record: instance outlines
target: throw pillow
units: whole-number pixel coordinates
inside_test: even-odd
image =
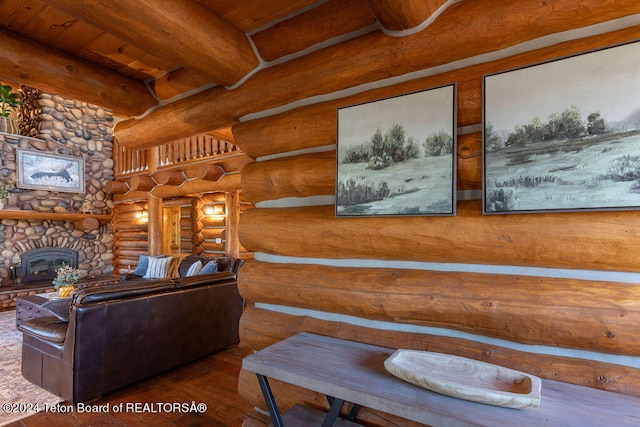
[[[138,276],[144,276],[146,273],[148,268],[149,260],[149,256],[147,255],[140,255],[138,264],[136,268],[132,273]]]
[[[187,271],[186,276],[188,277],[193,276],[199,273],[203,267],[203,266],[202,262],[198,260],[191,265]]]
[[[167,278],[168,272],[172,257],[165,257],[161,258],[153,257],[149,257],[149,263],[148,268],[143,278],[148,279],[156,279]]]
[[[215,272],[219,271],[218,270],[217,260],[211,260],[200,270],[199,274],[207,274]]]

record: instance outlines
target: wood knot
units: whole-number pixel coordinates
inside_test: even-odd
[[[606,384],[608,381],[606,377],[602,376],[598,376],[598,382],[602,384]]]
[[[608,337],[606,338],[612,339],[616,337],[616,336],[615,332],[611,331],[607,331],[606,336]]]

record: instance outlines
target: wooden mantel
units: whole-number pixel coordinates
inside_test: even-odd
[[[73,221],[81,221],[85,219],[92,218],[97,220],[100,222],[110,222],[112,218],[112,215],[103,215],[85,214],[69,212],[68,213],[46,212],[41,212],[24,210],[10,209],[0,210],[0,219],[32,220]]]

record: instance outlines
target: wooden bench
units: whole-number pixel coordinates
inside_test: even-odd
[[[446,396],[418,387],[395,377],[385,370],[383,363],[395,350],[308,333],[299,333],[243,359],[243,368],[257,374],[274,426],[293,425],[332,425],[343,403],[347,402],[388,413],[431,426],[536,426],[640,426],[640,398],[549,380],[542,380],[542,403],[535,409],[521,410],[487,405]],[[267,379],[279,380],[324,394],[333,402],[328,413],[297,406],[283,415],[279,413]],[[340,423],[348,421],[337,418]]]

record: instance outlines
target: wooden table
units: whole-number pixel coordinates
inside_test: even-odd
[[[640,398],[549,380],[542,380],[542,402],[538,408],[522,410],[492,406],[446,396],[426,390],[397,378],[386,371],[383,363],[395,350],[308,333],[300,333],[248,356],[243,361],[243,368],[257,374],[274,426],[299,423],[301,416],[306,416],[306,409],[296,407],[292,414],[279,414],[267,378],[278,380],[322,393],[335,399],[324,425],[332,425],[334,417],[344,401],[396,415],[411,420],[433,426],[575,426],[604,426],[609,427],[640,426]]]

